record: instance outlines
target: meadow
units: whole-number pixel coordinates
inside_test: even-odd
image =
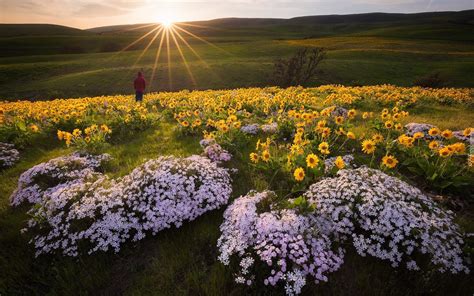
[[[472,21],[472,10],[453,13],[432,13],[408,15],[388,14],[366,14],[345,16],[305,17],[286,20],[270,19],[225,19],[177,25],[202,38],[205,42],[181,32],[192,50],[179,40],[182,52],[196,81],[191,80],[179,51],[174,43],[170,41],[170,52],[163,50],[158,61],[156,74],[148,91],[174,91],[184,89],[219,89],[243,87],[258,87],[275,85],[272,79],[273,63],[277,58],[288,57],[302,47],[323,47],[328,49],[327,57],[321,64],[319,75],[304,86],[315,86],[327,84],[360,85],[374,85],[387,83],[402,86],[412,86],[417,78],[440,72],[446,87],[473,87],[474,51]],[[140,29],[140,25],[96,28],[86,30],[40,25],[0,25],[0,98],[11,100],[22,98],[33,99],[46,99],[131,93],[131,82],[139,69],[144,71],[146,78],[150,79],[159,43],[156,39],[140,58],[144,49],[152,38],[151,34],[125,51],[119,52],[150,31],[153,26]]]
[[[471,272],[474,253],[474,150],[474,47],[473,10],[468,11],[409,14],[369,14],[298,17],[290,19],[245,19],[233,18],[174,24],[177,33],[182,27],[200,38],[185,33],[157,56],[160,42],[147,35],[157,24],[101,27],[84,30],[54,25],[0,25],[0,295],[432,295],[470,295],[474,289]],[[274,60],[291,56],[300,48],[324,47],[328,52],[315,77],[304,86],[285,88],[273,86]],[[148,83],[143,103],[134,102],[132,83],[137,71],[143,71]],[[418,78],[437,73],[442,77],[444,88],[425,88],[413,86]]]
[[[324,180],[338,180],[344,172],[364,173],[363,165],[375,170],[392,185],[373,194],[398,196],[415,213],[395,212],[418,225],[408,232],[405,242],[422,240],[430,246],[426,252],[416,243],[414,254],[402,250],[403,262],[397,267],[392,266],[397,259],[383,256],[376,252],[361,256],[359,247],[349,241],[339,241],[336,246],[345,250],[344,264],[338,267],[329,262],[330,270],[318,264],[321,274],[308,273],[306,285],[288,280],[294,292],[301,288],[302,295],[405,294],[466,295],[474,288],[464,266],[470,267],[474,244],[468,234],[474,232],[472,212],[473,159],[468,147],[473,128],[473,89],[429,89],[388,86],[345,87],[328,85],[315,88],[245,88],[232,90],[164,92],[146,94],[144,104],[137,104],[131,96],[122,95],[32,102],[6,102],[0,104],[0,142],[14,143],[20,155],[12,154],[12,163],[0,171],[0,290],[1,294],[190,295],[278,295],[288,291],[283,280],[271,285],[273,273],[266,266],[263,252],[250,243],[246,246],[246,255],[255,258],[255,266],[250,269],[250,282],[237,280],[248,260],[232,253],[232,226],[241,212],[253,217],[251,204],[239,209],[242,203],[255,202],[259,217],[280,226],[279,217],[300,217],[292,225],[313,217],[324,217],[325,200],[317,200],[308,189]],[[206,189],[207,195],[225,196],[228,200],[220,203],[217,209],[170,223],[169,228],[144,231],[146,238],[129,241],[136,232],[114,227],[122,239],[118,245],[112,244],[88,254],[99,241],[93,235],[75,245],[74,240],[60,235],[47,237],[66,226],[68,230],[83,229],[94,232],[94,223],[114,218],[103,214],[131,210],[114,204],[107,212],[87,211],[89,197],[97,207],[109,207],[100,202],[100,194],[109,194],[109,200],[115,200],[115,189],[121,197],[123,189],[139,199],[153,188],[167,190],[159,176],[181,176],[180,169],[161,170],[159,156],[172,155],[176,165],[188,165],[182,157],[201,155],[192,159],[194,167],[182,176],[205,176],[204,183],[215,178],[219,190]],[[93,220],[81,218],[68,224],[60,215],[74,213],[74,204],[83,208]],[[423,220],[418,220],[419,214],[428,216],[438,224],[429,225],[428,240],[419,234],[425,232]],[[104,165],[88,161],[106,152],[111,156]],[[291,266],[302,269],[305,263],[290,257],[283,259]],[[136,186],[131,181],[136,173],[151,183]],[[148,160],[160,174],[148,176],[146,164]],[[378,227],[384,213],[376,212],[370,219]],[[225,182],[227,174],[231,180],[232,194],[227,194]],[[440,245],[432,234],[451,237]],[[396,211],[399,204],[394,200],[384,205]],[[406,125],[413,122],[433,124],[428,127]],[[182,187],[178,177],[176,186],[188,193],[188,185]],[[267,194],[265,190],[275,191],[258,202],[253,200]],[[372,234],[391,239],[390,232]],[[233,256],[229,266],[225,264],[225,254]],[[463,236],[464,242],[458,250],[458,235]],[[80,151],[82,155],[71,157],[73,151]],[[350,231],[360,234],[366,233],[357,228]],[[287,250],[298,250],[290,242]],[[327,244],[321,244],[321,252],[326,252]],[[61,198],[74,202],[63,204]],[[260,194],[247,194],[254,189]],[[322,281],[315,285],[313,277]],[[424,205],[419,208],[412,200]],[[389,191],[398,186],[400,191]]]

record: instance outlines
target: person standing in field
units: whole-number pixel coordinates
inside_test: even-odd
[[[136,100],[137,102],[141,102],[143,100],[143,96],[146,86],[146,82],[141,71],[139,72],[138,73],[136,78],[134,81],[134,87],[136,94]]]

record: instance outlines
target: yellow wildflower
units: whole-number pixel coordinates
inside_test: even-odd
[[[441,148],[438,152],[440,156],[444,158],[448,157],[452,155],[452,151],[447,147],[442,147],[444,148]]]
[[[384,138],[383,135],[382,135],[378,133],[379,134],[376,134],[372,136],[372,140],[376,143],[380,143],[383,142]]]
[[[398,160],[393,156],[391,155],[387,155],[382,158],[382,164],[387,167],[389,168],[393,168],[398,164]]]
[[[327,142],[323,142],[318,145],[318,150],[323,154],[328,154],[330,153],[329,148],[329,144]]]
[[[258,163],[259,159],[259,158],[258,154],[252,152],[251,154],[250,152],[250,160],[254,163]]]
[[[268,162],[270,158],[270,154],[268,150],[264,150],[262,153],[262,157],[261,155],[263,161]]]
[[[440,134],[444,137],[444,138],[449,139],[453,136],[453,134],[451,130],[447,129],[445,130]]]
[[[304,169],[300,167],[299,167],[297,168],[296,168],[294,172],[294,176],[295,180],[299,182],[303,180],[304,180],[305,174]]]
[[[436,136],[440,134],[440,130],[438,128],[434,127],[432,128],[428,131],[428,134],[431,136]]]
[[[369,140],[364,140],[362,143],[362,151],[366,153],[366,154],[370,154],[374,153],[374,152],[376,148],[376,144],[373,140],[367,139]]]
[[[437,141],[431,141],[428,146],[431,150],[435,150],[439,148],[439,142]]]
[[[315,154],[308,154],[306,158],[306,163],[309,168],[313,168],[317,166],[320,160],[319,159]]]
[[[338,169],[343,169],[345,167],[345,163],[342,157],[340,156],[338,156],[334,162],[334,163]]]

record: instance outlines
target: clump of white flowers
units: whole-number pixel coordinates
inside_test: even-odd
[[[246,134],[255,135],[259,132],[260,128],[259,124],[253,123],[255,124],[249,124],[241,127],[240,130],[242,133]]]
[[[474,129],[471,129],[471,131],[469,135],[465,135],[464,130],[453,131],[453,136],[459,140],[469,143],[472,146],[474,146]]]
[[[218,241],[218,245],[220,252],[219,260],[227,266],[233,254],[240,259],[239,264],[240,268],[236,275],[236,282],[251,285],[256,279],[255,270],[257,264],[266,266],[268,271],[263,280],[264,284],[274,286],[282,284],[288,295],[299,294],[306,283],[306,277],[311,276],[315,282],[328,281],[327,274],[336,270],[342,265],[344,253],[342,249],[334,246],[329,237],[318,229],[317,220],[310,216],[301,215],[292,209],[274,210],[259,212],[258,207],[261,202],[274,196],[273,192],[266,191],[260,193],[252,192],[235,200],[224,213],[224,222],[220,227],[222,234]]]
[[[84,179],[89,178],[98,173],[101,169],[103,164],[111,158],[108,154],[96,155],[83,155],[75,153],[70,155],[56,158],[43,163],[38,164],[25,172],[19,177],[18,186],[10,198],[11,205],[18,205],[24,202],[35,203],[40,202],[43,198],[43,194],[59,190],[61,188],[67,188],[73,184],[83,182]]]
[[[34,235],[31,241],[36,249],[36,255],[58,252],[68,256],[76,256],[82,252],[92,253],[98,251],[106,251],[111,249],[118,253],[122,244],[128,241],[137,241],[142,239],[148,234],[154,234],[170,226],[180,227],[183,222],[193,220],[206,212],[226,204],[231,193],[230,177],[226,169],[220,168],[206,157],[194,156],[186,158],[177,158],[169,156],[151,160],[133,170],[130,174],[118,179],[111,179],[99,173],[80,175],[76,182],[69,182],[67,186],[57,186],[53,189],[43,191],[39,198],[34,201],[34,205],[28,213],[33,217],[29,220],[27,231]]]
[[[206,147],[216,143],[215,139],[211,138],[207,138],[200,140],[200,142],[199,143],[202,148],[206,148]]]
[[[260,193],[252,192],[235,200],[224,213],[224,221],[221,227],[221,236],[218,241],[219,253],[219,260],[227,266],[233,260],[238,260],[239,269],[235,275],[235,282],[250,285],[257,280],[263,280],[264,284],[274,286],[281,284],[287,295],[299,294],[309,278],[316,282],[327,281],[328,274],[338,269],[343,263],[345,250],[342,246],[352,245],[361,256],[371,256],[390,261],[394,268],[403,264],[409,269],[417,270],[424,266],[418,260],[422,257],[429,258],[432,266],[442,272],[448,271],[452,273],[470,272],[464,262],[462,251],[463,240],[458,227],[453,221],[453,214],[440,208],[429,198],[416,188],[396,178],[377,170],[363,167],[357,169],[339,170],[337,177],[324,179],[312,185],[306,193],[297,199],[306,203],[306,209],[295,207],[287,208],[273,202],[274,193],[266,191]]]
[[[336,178],[328,178],[312,185],[304,195],[309,203],[314,203],[316,207],[315,216],[318,220],[326,222],[321,223],[321,228],[324,233],[329,234],[338,242],[351,242],[358,253],[363,256],[370,255],[391,262],[392,266],[396,267],[404,263],[408,269],[420,269],[415,254],[422,254],[428,256],[432,263],[440,272],[449,271],[453,273],[470,272],[463,262],[462,251],[463,240],[458,227],[454,222],[452,212],[441,209],[437,204],[418,189],[394,177],[389,176],[383,172],[365,167],[352,170],[340,170]]]
[[[341,116],[345,118],[347,118],[348,114],[348,110],[342,107],[338,106],[335,107],[331,107],[324,109],[323,110],[324,113],[326,110],[330,110],[333,109],[330,114],[333,117]]]
[[[15,149],[13,144],[5,143],[1,143],[0,141],[0,169],[5,168],[7,168],[13,166],[19,159],[19,154],[18,150]]]
[[[204,156],[208,157],[211,160],[217,163],[226,162],[231,160],[232,156],[228,151],[223,148],[213,139],[203,139],[200,141],[200,145],[204,150]]]
[[[278,124],[275,122],[267,124],[265,124],[261,125],[261,129],[264,133],[273,134],[277,133],[278,131]]]
[[[226,162],[231,160],[232,156],[228,151],[222,148],[219,144],[215,143],[204,148],[204,155],[210,159],[211,160],[218,163],[222,162]]]

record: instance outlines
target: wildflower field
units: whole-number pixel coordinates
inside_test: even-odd
[[[388,294],[471,295],[474,290],[471,273],[474,247],[474,89],[458,88],[433,89],[396,87],[389,85],[354,87],[327,85],[314,88],[297,87],[282,89],[274,87],[225,90],[148,93],[142,103],[136,103],[131,96],[110,96],[36,101],[0,102],[0,295],[34,294],[154,295],[375,295]]]

